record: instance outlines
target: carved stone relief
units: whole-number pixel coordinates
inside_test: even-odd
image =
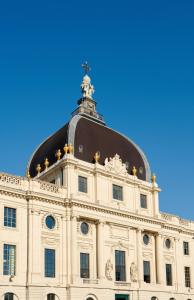
[[[110,259],[108,259],[105,267],[105,275],[108,280],[112,280],[113,265],[114,264],[112,264]]]

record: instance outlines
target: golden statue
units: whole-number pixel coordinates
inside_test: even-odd
[[[29,171],[28,169],[27,175],[26,175],[28,179],[31,179],[31,176]]]
[[[45,170],[47,170],[49,166],[49,162],[47,157],[44,162]]]
[[[69,148],[67,144],[66,143],[63,149],[66,156],[67,152],[68,154]]]
[[[156,183],[156,176],[153,172],[151,179],[152,183]]]
[[[61,156],[62,154],[60,149],[58,149],[56,153],[57,160],[59,161],[61,158]]]
[[[38,174],[39,175],[41,171],[41,169],[42,169],[40,164],[37,164],[36,170]]]
[[[70,152],[68,153],[73,154],[73,148],[72,144],[70,144],[68,145],[69,151]]]
[[[135,176],[137,175],[137,170],[135,166],[133,166],[132,171],[132,175]]]
[[[95,153],[94,158],[95,163],[98,163],[100,158],[100,152],[99,151]]]

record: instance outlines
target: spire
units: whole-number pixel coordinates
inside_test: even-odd
[[[91,70],[91,69],[87,62],[86,61],[83,65],[82,63],[82,67],[84,70],[85,76],[84,74],[83,80],[81,85],[81,89],[83,97],[84,98],[94,99],[92,97],[92,95],[94,92],[94,87],[91,83],[91,79],[88,74]]]
[[[91,83],[91,79],[88,74],[91,70],[91,69],[88,63],[86,62],[81,65],[84,71],[84,74],[83,79],[81,84],[81,88],[82,96],[78,101],[78,107],[73,111],[72,116],[72,117],[78,114],[80,115],[84,115],[86,117],[94,120],[102,124],[105,124],[103,116],[99,114],[96,110],[96,103],[92,96],[94,92],[94,87]]]

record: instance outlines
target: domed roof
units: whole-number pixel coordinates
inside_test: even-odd
[[[93,163],[94,154],[100,151],[100,158],[99,163],[103,165],[106,158],[114,157],[117,153],[125,164],[127,162],[128,169],[128,173],[131,173],[133,166],[135,166],[137,170],[137,177],[140,179],[149,181],[150,177],[150,170],[148,162],[144,154],[139,147],[126,137],[116,131],[109,128],[104,124],[84,114],[77,114],[63,127],[42,143],[34,153],[29,163],[28,167],[31,177],[35,177],[37,174],[36,168],[37,164],[41,164],[43,170],[45,158],[48,158],[50,166],[56,162],[55,152],[60,149],[62,153],[65,144],[73,144],[75,158],[91,163]]]
[[[36,168],[39,163],[43,171],[45,159],[47,158],[51,167],[56,161],[56,152],[60,149],[61,153],[66,143],[73,146],[75,158],[91,163],[93,163],[94,156],[96,152],[100,153],[99,163],[104,164],[106,158],[112,158],[117,154],[119,155],[123,163],[126,163],[128,173],[130,174],[134,165],[137,171],[137,176],[139,179],[149,181],[150,179],[150,170],[148,162],[142,150],[132,141],[118,132],[107,127],[101,115],[96,112],[96,103],[93,99],[92,96],[94,92],[94,87],[91,83],[91,80],[87,73],[90,69],[87,63],[82,65],[85,71],[82,84],[81,83],[82,97],[78,102],[78,108],[73,112],[71,120],[63,127],[43,142],[34,153],[28,164],[27,171],[29,171],[31,177],[35,177],[37,174]]]

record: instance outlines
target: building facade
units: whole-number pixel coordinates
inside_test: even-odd
[[[28,164],[26,178],[0,173],[0,300],[7,300],[147,300],[194,300],[194,222],[185,220],[180,217],[160,212],[159,207],[159,195],[160,189],[157,184],[155,175],[151,175],[149,164],[142,150],[131,140],[106,126],[102,116],[96,112],[96,102],[92,99],[93,89],[90,77],[86,74],[81,85],[82,97],[78,102],[78,106],[67,124],[41,144],[33,154]]]

